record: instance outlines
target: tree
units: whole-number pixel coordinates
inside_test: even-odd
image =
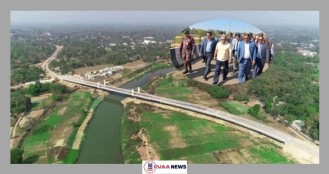
[[[21,113],[22,112],[26,112],[30,110],[32,106],[31,99],[30,97],[25,96],[25,94],[21,93],[12,93],[11,96],[11,112],[15,114]]]
[[[10,153],[11,155],[11,164],[18,164],[22,162],[23,158],[22,159],[23,150],[19,149],[11,149]]]
[[[272,106],[272,102],[270,100],[266,99],[264,105],[263,109],[264,109],[266,113],[270,113],[271,111]]]

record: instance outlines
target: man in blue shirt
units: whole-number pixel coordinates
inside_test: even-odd
[[[214,52],[216,47],[217,41],[213,38],[212,33],[212,32],[208,31],[206,37],[203,41],[201,45],[200,54],[204,59],[205,61],[205,66],[206,68],[203,79],[208,80],[207,76],[210,72],[211,71],[210,68],[211,61],[214,55]]]

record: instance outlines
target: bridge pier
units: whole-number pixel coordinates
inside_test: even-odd
[[[106,80],[104,80],[104,85],[106,85]]]
[[[132,95],[134,98],[134,89],[132,89]]]
[[[97,82],[97,86],[99,89],[100,85],[99,82]]]
[[[138,93],[140,93],[140,87],[138,87]]]

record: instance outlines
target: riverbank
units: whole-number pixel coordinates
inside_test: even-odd
[[[88,114],[79,128],[75,136],[75,138],[72,147],[69,152],[64,162],[67,164],[72,164],[76,162],[79,156],[79,153],[81,145],[83,142],[86,135],[86,133],[85,132],[88,126],[94,115],[94,112],[102,101],[103,101],[105,96],[104,95],[102,96],[98,96],[93,102],[89,110]]]

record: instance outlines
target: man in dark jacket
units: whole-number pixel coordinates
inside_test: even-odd
[[[210,72],[211,66],[210,68],[212,57],[213,59],[215,49],[216,47],[217,41],[213,38],[212,33],[212,32],[208,31],[206,37],[203,41],[201,45],[200,56],[202,56],[203,57],[205,61],[205,66],[206,68],[203,79],[208,80],[207,76]]]
[[[185,70],[183,73],[184,74],[188,73],[187,72],[191,73],[192,71],[191,59],[193,58],[195,49],[195,42],[193,37],[191,36],[190,35],[188,30],[184,32],[185,35],[183,39],[182,40],[180,48],[180,55],[184,64]]]

